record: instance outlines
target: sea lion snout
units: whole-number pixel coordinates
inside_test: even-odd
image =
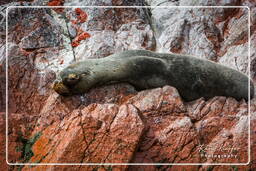
[[[62,81],[58,80],[55,80],[52,86],[53,89],[59,94],[64,96],[71,95],[71,93],[67,86],[64,85]]]

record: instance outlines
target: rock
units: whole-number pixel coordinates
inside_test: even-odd
[[[89,38],[84,40],[84,43],[80,45],[74,49],[76,58],[78,60],[83,60],[87,58],[95,58],[104,57],[114,53],[129,49],[146,49],[151,50],[155,49],[155,40],[153,36],[153,32],[147,19],[143,19],[143,13],[145,17],[145,12],[141,10],[132,9],[125,10],[121,8],[107,9],[101,8],[97,9],[83,8],[82,10],[88,14],[88,20],[80,25],[79,29],[86,31],[91,35],[94,35]]]
[[[209,9],[159,8],[144,9],[134,8],[91,8],[49,9],[13,9],[9,11],[8,60],[8,88],[9,92],[8,135],[8,162],[56,163],[87,163],[91,162],[120,163],[198,163],[203,162],[246,163],[248,158],[248,122],[251,122],[251,165],[240,166],[170,166],[151,165],[147,166],[84,166],[38,166],[10,167],[5,164],[4,144],[5,136],[5,73],[6,69],[5,46],[5,24],[0,25],[0,143],[0,170],[142,170],[256,170],[255,156],[256,144],[255,128],[256,122],[256,103],[255,98],[251,100],[250,117],[248,115],[248,104],[244,100],[238,101],[229,97],[215,97],[208,100],[201,98],[191,102],[184,102],[175,87],[167,86],[141,91],[135,90],[133,86],[126,83],[99,86],[92,89],[87,93],[70,97],[61,97],[51,89],[51,85],[59,71],[71,63],[89,58],[98,58],[129,49],[145,49],[160,52],[169,52],[194,55],[201,58],[206,58],[233,68],[247,74],[249,73],[247,24],[248,8],[213,8]],[[255,32],[256,14],[255,3],[247,0],[209,1],[198,0],[189,2],[184,0],[159,1],[153,0],[140,1],[108,0],[93,1],[89,0],[84,2],[67,0],[63,1],[36,0],[32,2],[14,2],[10,4],[6,4],[0,8],[0,24],[5,22],[5,8],[10,5],[46,5],[56,3],[67,6],[94,5],[142,5],[146,3],[152,6],[163,6],[170,5],[174,6],[201,5],[205,6],[234,5],[246,5],[250,7],[251,25],[251,53],[251,76],[255,84],[256,79]]]
[[[163,52],[171,52],[176,53],[189,54],[194,55],[201,58],[205,58],[213,60],[217,58],[218,49],[220,45],[221,37],[220,33],[213,22],[213,18],[209,16],[215,16],[219,9],[211,9],[207,10],[207,15],[203,14],[205,10],[201,9],[183,9],[167,8],[160,11],[156,9],[152,9],[152,22],[155,29],[156,35],[159,43],[157,46],[158,51]],[[164,17],[168,14],[168,18]],[[163,24],[167,22],[169,24]],[[211,39],[212,36],[215,39]]]
[[[251,37],[251,41],[250,54],[251,54],[250,58],[251,66],[250,64],[251,72],[251,76],[255,83],[256,79],[256,52],[252,49],[255,49],[256,47],[256,33],[254,33]]]
[[[131,159],[133,155],[144,129],[144,125],[139,116],[138,110],[133,105],[123,105],[119,106],[111,104],[101,105],[93,104],[80,110],[73,111],[71,115],[63,120],[48,127],[42,132],[42,135],[33,146],[33,151],[34,155],[29,162],[38,162],[36,161],[47,163],[51,162],[58,163],[128,163]],[[59,166],[38,166],[33,169],[45,169],[58,170]],[[87,167],[82,166],[77,170],[82,170]],[[24,170],[29,169],[25,167]]]
[[[244,73],[249,74],[248,68],[249,54],[248,50],[249,52],[248,44],[246,43],[244,44],[230,47],[225,54],[220,58],[219,63],[223,64],[223,65],[227,66]],[[237,53],[234,53],[235,52]]]
[[[10,112],[27,113],[25,112],[35,113],[39,112],[42,105],[43,100],[47,94],[46,93],[49,88],[50,84],[49,84],[51,79],[52,81],[55,77],[53,73],[49,71],[47,75],[44,75],[47,77],[47,81],[40,81],[42,78],[42,76],[34,66],[31,57],[30,60],[24,52],[20,51],[18,47],[14,43],[13,46],[9,46],[9,53],[10,57],[8,59],[8,79],[9,77],[8,84],[8,95],[10,103],[9,108]],[[38,89],[39,87],[44,89]],[[19,70],[19,72],[16,71]],[[42,83],[42,85],[39,84]]]
[[[8,64],[9,89],[10,111],[22,113],[30,111],[30,114],[38,114],[50,93],[47,91],[51,90],[51,85],[55,77],[55,72],[57,72],[69,64],[69,63],[75,59],[71,50],[71,46],[64,37],[65,33],[60,28],[61,22],[56,15],[55,19],[48,14],[52,11],[41,9],[13,9],[9,11],[10,15],[9,32],[10,33],[8,47]],[[61,46],[70,46],[65,49]],[[22,28],[26,31],[21,32]],[[27,22],[31,20],[33,22]],[[17,46],[18,42],[20,46]],[[19,72],[15,71],[19,70]]]
[[[49,24],[48,26],[40,27],[36,29],[28,35],[22,38],[20,43],[20,47],[23,49],[28,50],[34,49],[41,48],[53,47],[60,46],[62,40],[59,38],[61,38],[60,29],[54,22],[50,16],[46,14],[42,21],[41,21],[44,25]]]
[[[93,37],[86,40],[84,44],[82,44],[76,48],[75,53],[76,58],[80,61],[85,59],[88,58],[95,58],[104,57],[114,53],[114,40],[113,38],[115,33],[112,31],[107,31],[103,30],[105,31],[99,31],[89,32]]]
[[[57,93],[53,93],[53,94],[49,96],[39,114],[39,118],[37,122],[37,125],[34,130],[33,133],[34,134],[43,130],[47,127],[55,122],[59,122],[59,121],[63,120],[63,118],[70,116],[70,115],[74,109],[85,107],[92,103],[103,104],[120,104],[124,103],[128,98],[133,96],[136,92],[132,86],[127,84],[116,84],[118,85],[113,85],[100,87],[93,89],[83,96],[79,96],[79,95],[71,97],[60,97]]]
[[[6,150],[5,148],[6,136],[5,132],[6,134],[5,118],[5,114],[4,112],[0,112],[0,138],[1,142],[0,147],[0,169],[3,170],[7,170],[8,168],[8,166],[6,162],[5,163],[6,159]],[[9,153],[15,153],[15,151],[8,150],[11,152]],[[18,158],[19,157],[15,158],[18,159]],[[20,155],[19,153],[18,155]]]
[[[237,69],[242,72],[247,73],[248,59],[248,46],[246,43],[248,39],[248,8],[234,9],[230,9],[212,8],[208,9],[200,8],[187,9],[177,8],[165,8],[159,11],[157,8],[151,10],[152,14],[152,21],[154,29],[156,33],[156,39],[158,39],[157,50],[161,52],[170,52],[194,55],[201,58],[206,58],[215,61],[221,60],[219,62],[226,65],[233,63],[231,67]],[[163,6],[175,2],[159,2],[159,6]],[[202,5],[201,2],[192,2],[198,5]],[[149,2],[156,5],[156,1]],[[179,1],[180,5],[185,2]],[[233,55],[235,57],[229,57]]]
[[[115,51],[123,51],[129,49],[139,49],[154,50],[155,48],[155,42],[152,31],[150,25],[146,24],[143,24],[143,21],[138,20],[127,24],[123,24],[120,29],[116,32],[116,37],[114,38],[118,41],[115,42],[115,47],[116,45]]]
[[[168,115],[171,113],[181,113],[186,111],[186,110],[177,90],[175,88],[168,86],[164,86],[166,87],[145,91],[139,92],[137,95],[129,99],[127,103],[131,103],[138,108],[142,112],[147,115],[153,115],[152,111],[156,111],[155,112],[158,116],[160,111],[161,111],[163,115]]]
[[[238,102],[234,98],[217,97],[207,101],[201,100],[184,104],[180,98],[175,88],[167,86],[166,87],[143,91],[134,95],[128,100],[119,105],[109,104],[92,104],[86,107],[82,107],[71,109],[63,118],[48,124],[44,129],[38,130],[35,132],[42,132],[41,136],[32,147],[34,155],[29,162],[98,162],[103,161],[114,162],[132,162],[139,163],[143,162],[152,163],[195,162],[221,162],[225,161],[236,162],[246,162],[247,153],[246,149],[248,136],[247,132],[248,128],[247,105],[244,101]],[[133,146],[132,158],[123,160],[120,155],[116,159],[115,155],[119,154],[118,149],[115,141],[121,142],[123,152],[126,147],[131,149],[131,146],[126,146],[125,144],[133,145],[130,141],[138,143]],[[212,159],[204,156],[216,153],[223,154],[219,152],[223,146],[229,150],[232,145],[231,155],[239,154],[239,158],[216,158]],[[36,166],[35,169],[62,169],[58,166]],[[195,110],[193,110],[196,103],[201,105]],[[128,169],[137,169],[141,167],[132,166]],[[106,160],[106,155],[113,157]],[[200,116],[192,120],[193,116]],[[125,152],[127,155],[131,152]],[[80,167],[84,169],[89,167]],[[48,104],[49,107],[54,105]],[[138,151],[134,150],[138,147]],[[55,116],[56,114],[50,113]],[[117,153],[111,154],[116,151]]]
[[[6,98],[6,93],[5,95],[6,89],[6,69],[5,54],[6,56],[5,52],[6,48],[5,50],[5,45],[2,44],[0,48],[0,84],[1,82],[0,87],[0,112],[4,112],[5,108]]]
[[[7,138],[5,133],[6,129],[6,119],[5,114],[4,112],[0,112],[0,138],[1,142],[0,147],[0,158],[1,160],[0,165],[0,169],[3,170],[7,170],[8,166],[5,159],[6,153],[5,146],[6,148],[6,137],[8,140],[8,162],[12,163],[17,162],[25,162],[20,159],[23,158],[25,154],[25,144],[27,139],[29,139],[30,134],[33,129],[34,125],[35,127],[35,122],[37,118],[36,116],[29,116],[23,113],[9,113],[8,116],[8,136]]]

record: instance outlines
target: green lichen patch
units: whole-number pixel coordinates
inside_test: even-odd
[[[16,149],[17,152],[21,151],[22,152],[21,159],[19,159],[23,162],[21,163],[27,163],[31,158],[34,154],[33,155],[32,147],[37,140],[38,140],[42,133],[41,132],[37,133],[31,138],[29,139],[24,138],[21,134],[18,138],[18,141],[22,143],[22,145],[21,146],[17,146]],[[17,166],[17,170],[20,171],[21,171],[24,166],[25,165],[19,165],[21,166]]]
[[[38,140],[41,135],[41,132],[37,133],[34,136],[29,139],[25,138],[21,135],[18,137],[18,142],[21,142],[22,144],[21,146],[17,146],[16,149],[17,152],[21,152],[22,154],[20,160],[24,163],[28,162],[33,155],[34,155],[32,149],[32,147],[37,140]]]

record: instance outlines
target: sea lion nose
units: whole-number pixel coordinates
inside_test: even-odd
[[[60,80],[54,80],[54,83],[53,81],[52,85],[53,90],[56,86],[57,85],[60,83]]]

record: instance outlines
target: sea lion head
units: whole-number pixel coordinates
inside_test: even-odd
[[[75,94],[80,94],[85,92],[89,90],[93,85],[92,76],[88,69],[86,69],[85,64],[77,63],[69,66],[61,71],[56,79],[53,84],[53,89],[59,94],[65,96],[67,96]],[[83,67],[80,66],[83,65]]]

